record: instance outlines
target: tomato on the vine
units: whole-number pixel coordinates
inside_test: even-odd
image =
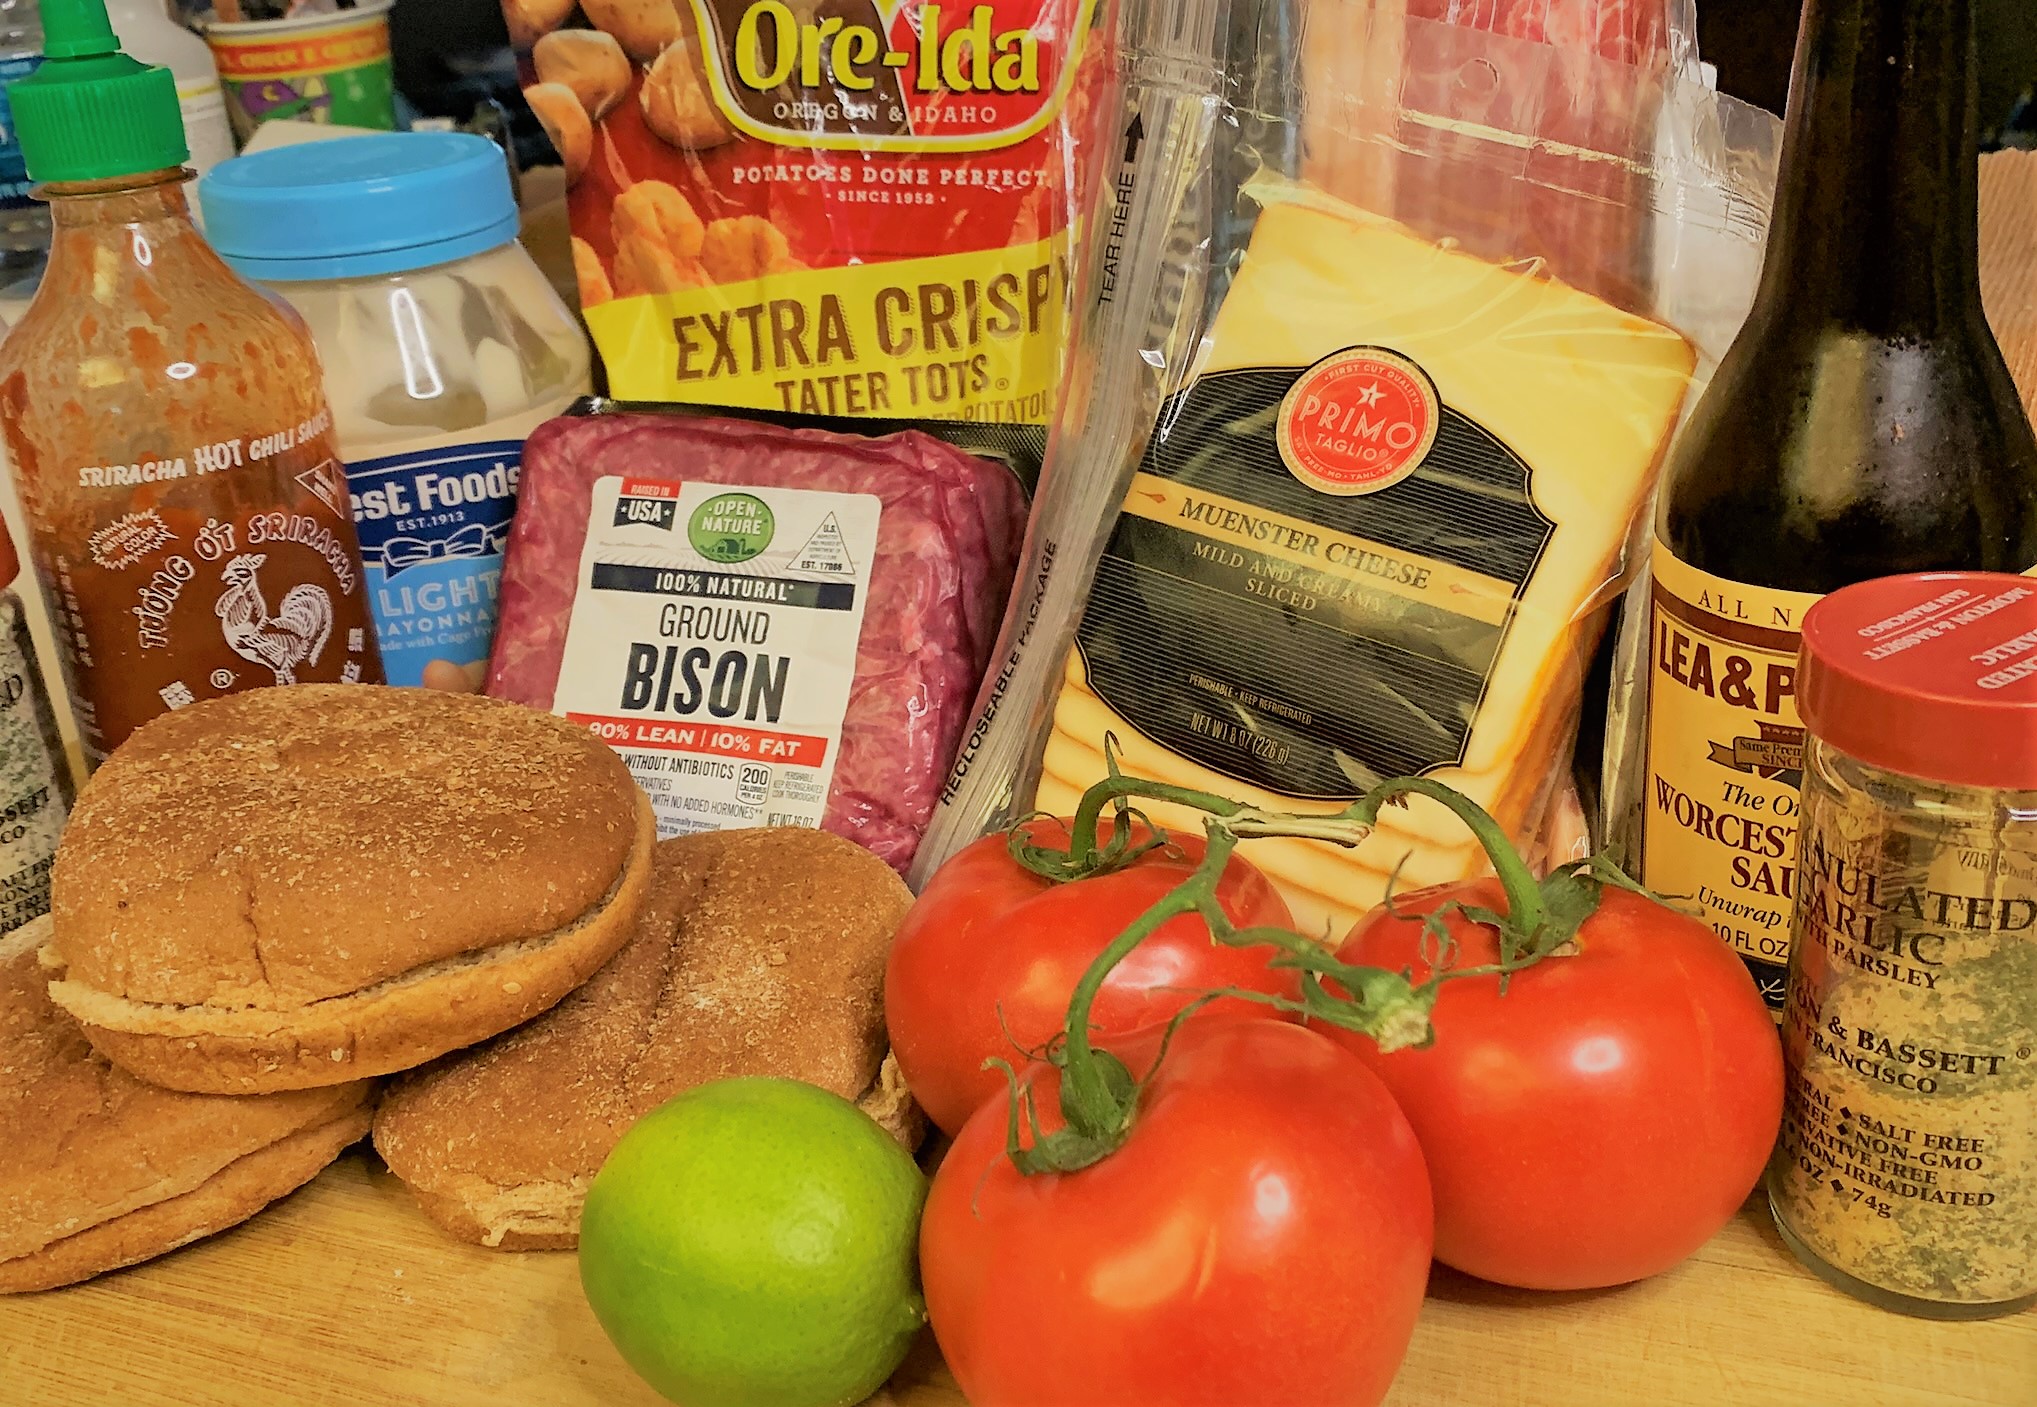
[[[1533,1289],[1583,1289],[1624,1283],[1658,1273],[1686,1258],[1728,1222],[1758,1182],[1779,1129],[1784,1076],[1776,1028],[1745,966],[1707,926],[1637,893],[1608,884],[1570,942],[1511,976],[1467,976],[1442,983],[1432,1014],[1434,1044],[1382,1054],[1369,1036],[1333,1031],[1380,1076],[1405,1112],[1424,1148],[1435,1196],[1437,1259],[1480,1278]],[[1337,954],[1346,963],[1407,972],[1417,985],[1427,980],[1438,947],[1422,918],[1437,913],[1455,944],[1449,966],[1474,969],[1503,959],[1498,930],[1445,907],[1455,903],[1504,915],[1510,906],[1498,879],[1404,894],[1359,922]]]
[[[977,1108],[1004,1089],[1004,1076],[984,1063],[998,1057],[1017,1065],[1061,1031],[1077,980],[1115,936],[1192,874],[1206,851],[1201,837],[1176,835],[1122,867],[1062,883],[1038,875],[1015,860],[1002,833],[977,841],[952,857],[927,884],[895,937],[886,973],[885,1010],[891,1046],[913,1095],[935,1124],[954,1135]],[[1093,1032],[1122,1033],[1164,1020],[1210,989],[1231,987],[1295,996],[1299,982],[1293,971],[1271,969],[1267,950],[1217,945],[1201,917],[1184,913],[1161,926],[1112,970],[1090,1016]],[[1247,861],[1232,856],[1216,886],[1217,902],[1237,927],[1292,926],[1291,912],[1268,880]],[[1030,841],[1045,846],[1068,845],[1068,823],[1038,817],[1021,828]],[[1226,997],[1195,1019],[1224,1014],[1278,1017],[1277,1012],[1244,999]],[[1134,846],[1151,833],[1138,826],[1131,835]]]
[[[1431,1199],[1420,1150],[1405,1118],[1363,1062],[1318,1032],[1282,1021],[1193,1019],[1182,1024],[1136,1103],[1124,1142],[1080,1171],[1020,1173],[1007,1151],[1009,1093],[981,1107],[936,1172],[921,1231],[921,1266],[930,1320],[950,1368],[974,1407],[1302,1407],[1369,1407],[1383,1399],[1406,1352],[1424,1293],[1431,1253]],[[1059,1069],[1036,1063],[1022,1073],[1045,1134],[1062,1129]],[[1137,1077],[1152,1069],[1161,1039],[1154,1030],[1103,1041]]]

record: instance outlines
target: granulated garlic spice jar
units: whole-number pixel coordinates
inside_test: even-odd
[[[1784,1239],[1811,1268],[1854,1295],[1891,1310],[1944,1319],[1993,1317],[2037,1302],[2037,579],[1986,573],[1929,573],[1861,583],[1825,597],[1806,614],[1797,690],[1807,731],[1793,940],[1783,1032],[1788,1069],[1785,1123],[1769,1176],[1769,1199]]]

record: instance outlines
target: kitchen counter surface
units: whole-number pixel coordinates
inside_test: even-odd
[[[298,1193],[242,1227],[142,1267],[44,1295],[0,1297],[0,1407],[635,1407],[661,1403],[611,1349],[583,1301],[570,1253],[497,1253],[449,1241],[416,1211],[403,1187],[358,1149]],[[1879,1312],[1830,1290],[1793,1262],[1759,1209],[1751,1207],[1687,1264],[1660,1278],[1621,1290],[1547,1296],[1504,1290],[1440,1270],[1390,1407],[1827,1407],[2037,1407],[2037,1310],[1985,1324],[1934,1324]],[[882,1407],[966,1407],[928,1341],[875,1402]]]

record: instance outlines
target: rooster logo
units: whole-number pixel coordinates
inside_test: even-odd
[[[334,627],[330,594],[320,587],[306,583],[292,587],[283,597],[278,614],[271,618],[255,575],[266,560],[266,554],[241,554],[231,559],[221,572],[227,586],[215,605],[227,644],[241,657],[272,670],[279,686],[296,684],[295,670],[301,665],[316,665]]]

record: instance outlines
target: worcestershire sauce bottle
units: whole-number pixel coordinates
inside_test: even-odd
[[[1655,892],[1684,897],[1747,960],[1772,1007],[1781,1004],[1796,881],[1797,794],[1804,734],[1793,697],[1802,613],[1822,594],[1862,579],[1933,569],[2030,570],[2037,562],[2037,443],[1983,312],[1979,290],[1974,0],[1807,0],[1796,51],[1776,204],[1760,287],[1750,316],[1686,429],[1661,491],[1652,563],[1653,591],[1643,878]],[[1862,970],[1876,971],[1877,917],[1862,904],[1852,919]]]

